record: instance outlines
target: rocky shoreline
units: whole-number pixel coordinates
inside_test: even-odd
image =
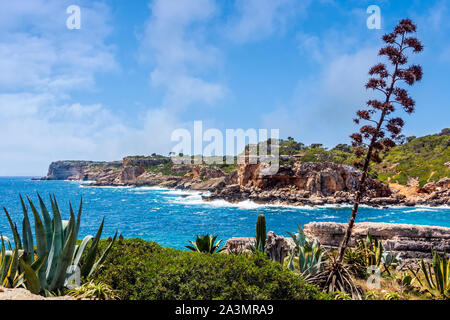
[[[382,241],[384,248],[397,255],[404,261],[422,259],[431,259],[431,249],[441,253],[450,252],[450,228],[444,227],[383,223],[362,222],[364,223],[355,223],[350,241],[348,246],[354,246],[357,239],[365,238],[368,234]],[[322,247],[330,251],[338,248],[343,237],[347,226],[347,223],[323,222],[312,222],[304,225],[304,233],[309,238],[318,240]],[[274,261],[282,262],[295,245],[291,238],[277,235],[270,230],[267,235],[266,246],[266,251],[270,259]],[[246,237],[228,239],[223,249],[228,253],[242,253],[250,250],[256,239]]]
[[[59,161],[51,163],[47,176],[41,180],[69,180],[96,181],[89,186],[155,186],[185,190],[210,191],[201,197],[206,201],[221,199],[231,202],[238,202],[248,200],[261,204],[289,205],[293,206],[352,205],[360,173],[361,172],[350,166],[327,162],[308,162],[304,163],[293,161],[289,164],[281,165],[277,173],[269,176],[260,175],[263,164],[253,164],[247,163],[239,164],[236,169],[228,173],[224,172],[219,166],[182,164],[173,164],[168,157],[125,157],[123,161],[105,162],[79,161]],[[412,195],[404,193],[374,179],[369,178],[366,184],[366,192],[360,204],[376,207],[401,206],[450,206],[450,178],[444,178],[437,182],[427,184]]]

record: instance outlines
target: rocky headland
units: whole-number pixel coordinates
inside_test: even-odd
[[[122,161],[106,162],[80,161],[57,161],[50,164],[47,176],[42,180],[75,180],[94,181],[89,185],[96,186],[155,186],[188,190],[210,191],[202,196],[207,201],[222,199],[232,202],[251,200],[256,203],[300,206],[333,205],[346,205],[352,203],[361,172],[351,166],[329,162],[300,162],[294,156],[283,160],[290,163],[281,166],[275,175],[261,175],[261,169],[265,166],[260,163],[247,163],[237,164],[236,169],[226,172],[219,165],[173,164],[170,158],[158,156],[156,157],[126,157]],[[374,179],[369,178],[366,184],[366,191],[361,204],[378,207],[395,205],[412,206],[420,205],[441,206],[450,204],[450,178],[443,178],[437,182],[429,183],[408,193],[402,188],[396,188]]]

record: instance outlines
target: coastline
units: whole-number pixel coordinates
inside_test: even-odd
[[[284,206],[308,208],[333,207],[352,207],[360,172],[348,166],[327,162],[311,162],[282,165],[276,174],[269,176],[261,176],[262,164],[240,163],[234,171],[226,172],[216,166],[187,164],[175,165],[167,158],[149,158],[124,158],[120,166],[118,160],[111,163],[100,163],[85,161],[59,161],[51,163],[47,175],[39,180],[64,180],[81,182],[83,186],[118,188],[131,187],[142,187],[197,192],[201,192],[201,197],[203,202],[224,201],[231,204],[248,203],[252,206],[260,205],[278,207]],[[445,208],[450,205],[450,178],[444,178],[437,182],[427,184],[413,194],[405,194],[400,190],[391,189],[390,186],[373,179],[368,180],[361,205],[377,208],[404,207],[416,207]]]
[[[225,199],[209,199],[208,195],[204,196],[203,194],[210,194],[210,191],[206,191],[187,189],[163,187],[159,186],[150,186],[128,185],[124,186],[112,185],[111,186],[90,184],[94,181],[87,182],[78,180],[63,180],[69,182],[78,182],[82,188],[107,188],[128,189],[132,188],[138,190],[168,191],[172,194],[178,194],[182,196],[182,199],[190,196],[197,195],[201,197],[202,204],[211,204],[215,206],[221,206],[245,208],[250,206],[255,208],[259,207],[280,208],[303,209],[346,209],[351,209],[353,205],[352,202],[339,204],[334,203],[318,205],[310,204],[312,205],[305,204],[303,205],[287,204],[281,202],[273,203],[256,202],[250,199],[247,199],[239,201],[229,201]],[[392,204],[384,206],[377,206],[365,204],[361,204],[359,207],[364,208],[368,208],[380,210],[393,209],[405,209],[409,208],[414,209],[450,209],[450,205],[446,204],[444,205],[434,206],[421,204],[421,205],[410,206],[399,204]],[[201,204],[199,203],[195,203],[181,202],[184,204]]]

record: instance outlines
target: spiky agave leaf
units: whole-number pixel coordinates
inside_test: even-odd
[[[65,278],[66,278],[67,270],[72,261],[73,255],[75,248],[76,235],[75,228],[75,217],[72,211],[71,213],[68,225],[68,231],[69,233],[65,241],[64,246],[58,260],[56,267],[55,274],[50,284],[50,290],[58,289],[63,286]]]
[[[43,217],[43,221],[45,229],[47,242],[47,247],[49,251],[50,248],[52,243],[53,229],[53,224],[52,219],[48,210],[38,192],[37,194],[39,201],[41,212]]]
[[[23,284],[35,292],[53,292],[60,291],[63,287],[66,279],[69,274],[67,270],[71,264],[81,266],[85,276],[89,276],[106,258],[117,236],[117,231],[112,243],[108,246],[99,259],[95,261],[104,223],[103,219],[95,238],[87,235],[80,246],[76,245],[82,210],[82,198],[80,202],[80,207],[76,216],[70,202],[70,220],[62,220],[60,210],[55,196],[50,195],[51,206],[53,215],[53,220],[38,193],[42,218],[31,200],[27,197],[35,223],[36,242],[37,248],[35,257],[33,245],[33,236],[28,217],[28,210],[22,197],[20,196],[24,217],[23,222],[23,249],[19,249],[11,253],[5,249],[5,244],[1,248],[6,251],[2,255],[2,260],[9,259],[12,263],[7,264],[3,273],[8,278],[0,283],[15,287]],[[6,209],[4,209],[11,227],[16,245],[16,249],[21,247],[21,240],[16,227]],[[83,264],[83,253],[91,239],[92,243],[86,255],[87,259]],[[8,238],[7,245],[12,249]],[[36,284],[36,277],[39,283]],[[0,266],[0,276],[2,269]]]
[[[23,213],[22,229],[23,237],[24,259],[27,263],[31,263],[33,259],[34,251],[34,247],[33,238],[32,234],[31,227],[28,216],[28,210],[25,204],[21,195],[20,194],[20,199],[22,207]]]
[[[94,271],[104,262],[112,247],[117,237],[118,232],[117,230],[111,242],[105,250],[99,259],[96,261],[91,269],[88,274],[88,277],[91,276]]]
[[[46,279],[53,279],[56,269],[56,265],[59,259],[59,256],[62,250],[63,246],[63,231],[61,215],[57,204],[55,199],[50,195],[51,204],[52,208],[53,216],[53,230],[52,245],[49,252],[47,269],[46,272]]]
[[[22,244],[21,241],[17,228],[16,224],[14,223],[13,222],[10,216],[10,215],[5,207],[3,207],[4,211],[6,215],[12,231],[16,248],[18,249],[22,248]]]
[[[95,263],[95,259],[101,235],[103,230],[104,222],[104,216],[94,239],[93,240],[91,246],[90,246],[86,256],[85,262],[81,268],[81,276],[85,277],[89,275]]]
[[[36,240],[37,252],[38,257],[48,256],[49,250],[47,244],[47,236],[45,228],[43,223],[37,210],[31,200],[27,196],[27,199],[34,217],[35,231]],[[46,275],[47,259],[45,259],[42,266],[39,270],[38,276],[40,283],[41,287],[45,287],[47,283],[46,279]]]

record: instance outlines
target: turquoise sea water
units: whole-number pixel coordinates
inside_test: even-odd
[[[41,194],[50,208],[48,194],[55,194],[63,214],[63,218],[68,219],[68,202],[71,201],[77,209],[81,195],[84,200],[80,237],[89,234],[95,234],[103,216],[105,216],[105,225],[103,237],[113,235],[116,229],[126,237],[137,237],[158,242],[163,245],[181,249],[198,233],[214,233],[219,235],[219,240],[239,236],[254,236],[257,215],[262,213],[266,215],[268,230],[272,230],[276,233],[285,235],[286,231],[296,231],[296,224],[305,224],[312,221],[324,221],[347,222],[350,214],[350,207],[335,207],[305,208],[257,205],[249,201],[238,204],[230,204],[223,201],[203,202],[199,193],[193,193],[148,187],[135,188],[131,187],[87,187],[79,182],[61,181],[33,181],[29,178],[17,177],[0,177],[0,206],[7,208],[21,230],[22,212],[20,205],[19,193],[30,196],[37,203],[36,191]],[[363,207],[359,212],[356,222],[362,221],[418,224],[450,227],[450,208],[402,207],[383,209]],[[5,214],[0,212],[0,234],[11,236],[10,229]]]

